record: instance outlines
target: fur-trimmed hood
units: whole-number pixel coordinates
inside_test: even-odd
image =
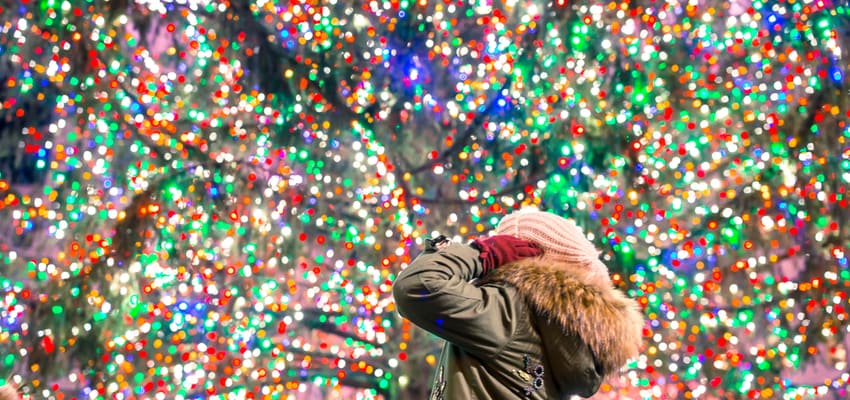
[[[493,271],[484,279],[488,282],[505,282],[515,287],[518,291],[542,317],[559,326],[566,332],[579,336],[591,349],[606,375],[616,374],[630,359],[637,357],[641,346],[644,317],[636,301],[614,287],[609,279],[601,280],[585,267],[555,262],[550,259],[532,258],[503,266]]]

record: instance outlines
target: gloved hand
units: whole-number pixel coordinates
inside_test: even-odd
[[[470,246],[480,251],[479,258],[481,259],[485,274],[491,270],[505,264],[525,258],[538,256],[542,254],[542,250],[535,244],[529,241],[509,235],[496,235],[477,239],[470,243]]]

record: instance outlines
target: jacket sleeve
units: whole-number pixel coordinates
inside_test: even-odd
[[[394,283],[392,290],[398,312],[418,326],[474,354],[485,355],[497,353],[511,338],[516,320],[512,302],[507,301],[509,297],[508,288],[493,286],[478,287],[469,282],[483,273],[483,267],[478,257],[479,251],[465,244],[451,244],[445,248],[437,250],[431,248],[414,260],[398,277]]]

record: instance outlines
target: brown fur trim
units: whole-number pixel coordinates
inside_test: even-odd
[[[486,277],[486,281],[501,281],[513,285],[532,305],[540,314],[557,322],[566,331],[580,336],[591,348],[607,374],[616,373],[630,359],[638,356],[642,340],[642,329],[644,325],[644,317],[636,301],[611,285],[610,280],[604,283],[586,268],[534,258],[503,266],[493,271]]]

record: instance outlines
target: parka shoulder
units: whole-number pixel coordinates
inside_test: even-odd
[[[518,294],[528,301],[535,313],[561,327],[565,333],[579,336],[590,348],[608,376],[615,373],[626,364],[628,360],[637,357],[641,348],[644,317],[637,302],[608,282],[601,282],[580,266],[554,263],[537,259],[528,259],[503,266],[487,276],[487,282],[505,282],[517,288]]]

